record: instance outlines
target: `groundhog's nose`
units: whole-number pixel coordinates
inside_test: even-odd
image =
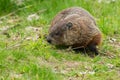
[[[48,35],[47,37],[47,42],[49,43],[53,42],[52,41]]]
[[[47,39],[47,42],[49,43],[53,42],[49,39]]]

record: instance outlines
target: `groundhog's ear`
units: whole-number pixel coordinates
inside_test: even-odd
[[[74,25],[70,22],[69,21],[66,25],[68,28],[69,29]]]

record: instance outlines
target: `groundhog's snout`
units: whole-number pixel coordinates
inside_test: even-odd
[[[48,36],[47,35],[46,39],[48,43],[51,43],[52,41],[50,37]]]

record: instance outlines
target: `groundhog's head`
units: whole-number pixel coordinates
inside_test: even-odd
[[[49,30],[49,35],[47,36],[47,40],[50,44],[59,45],[71,45],[75,43],[77,42],[75,41],[79,41],[75,39],[78,39],[79,35],[78,37],[78,32],[76,31],[80,31],[77,29],[79,29],[77,25],[78,24],[76,24],[71,21],[61,21],[52,26],[51,27]]]
[[[58,23],[51,27],[49,31],[49,35],[47,37],[47,41],[52,44],[58,45],[62,45],[66,43],[64,41],[66,32],[72,28],[73,26],[74,25],[70,22],[66,23],[62,21]]]

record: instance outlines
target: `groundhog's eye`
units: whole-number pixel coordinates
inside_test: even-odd
[[[70,22],[69,21],[66,25],[68,28],[69,29],[74,25]]]

